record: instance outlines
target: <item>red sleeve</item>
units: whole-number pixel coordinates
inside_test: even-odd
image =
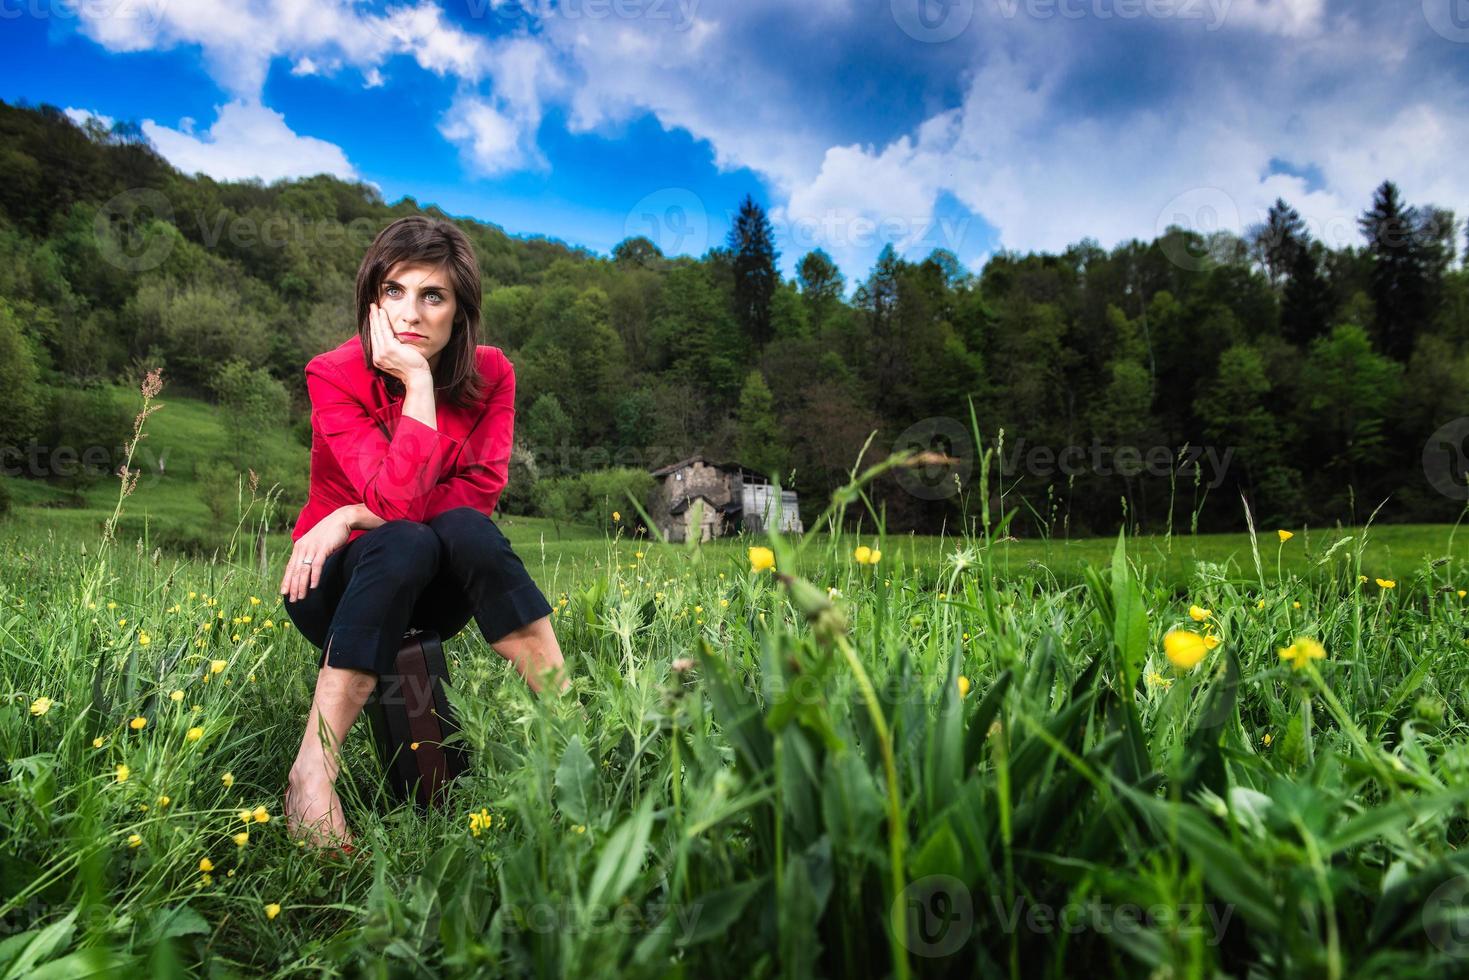
[[[501,354],[502,370],[481,416],[466,438],[455,474],[431,489],[425,509],[424,521],[453,508],[469,506],[491,516],[507,481],[513,436],[515,405],[515,378],[512,364]]]
[[[460,442],[408,415],[400,416],[390,441],[363,403],[351,393],[346,377],[329,365],[309,363],[306,369],[307,387],[312,406],[313,429],[337,462],[353,490],[370,511],[385,520],[399,519],[423,521],[429,494]]]

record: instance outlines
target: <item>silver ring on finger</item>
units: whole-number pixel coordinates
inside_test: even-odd
[[[309,566],[313,563],[311,559],[301,559],[300,562],[301,564]]]

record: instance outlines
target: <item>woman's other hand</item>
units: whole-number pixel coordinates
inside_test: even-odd
[[[319,584],[322,568],[328,556],[347,543],[351,532],[351,521],[343,509],[322,519],[296,541],[286,567],[279,590],[287,602],[299,601],[310,588],[314,588]]]
[[[370,334],[374,366],[396,377],[406,385],[415,376],[433,376],[427,360],[415,346],[398,340],[389,320],[388,313],[374,302],[369,308]]]

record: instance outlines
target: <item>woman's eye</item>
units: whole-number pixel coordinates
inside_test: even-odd
[[[436,293],[429,293],[426,298],[433,300],[436,304],[442,302],[443,298],[440,294]]]
[[[389,295],[393,295],[395,291],[400,288],[396,286],[389,286],[385,288],[385,293]]]

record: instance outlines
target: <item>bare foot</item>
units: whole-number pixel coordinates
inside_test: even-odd
[[[350,844],[354,841],[347,827],[340,800],[332,784],[324,775],[313,776],[298,776],[293,772],[289,780],[284,806],[288,834],[294,839],[306,838],[308,846],[319,848]]]

